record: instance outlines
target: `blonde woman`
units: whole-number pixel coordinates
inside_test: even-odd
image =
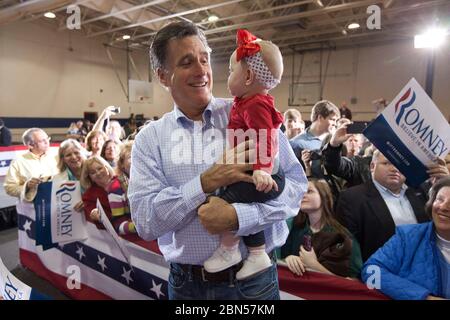
[[[57,165],[59,172],[54,178],[58,178],[58,180],[62,181],[66,180],[71,181],[79,181],[81,177],[82,168],[83,164],[86,159],[86,151],[79,142],[73,139],[67,139],[61,143],[58,152],[58,161]],[[83,200],[74,207],[75,211],[80,211],[83,207]],[[81,192],[85,192],[83,188],[81,188]]]
[[[100,215],[97,208],[97,199],[99,200],[108,218],[111,218],[111,210],[108,199],[107,189],[110,182],[115,177],[115,173],[109,164],[104,159],[99,156],[92,156],[83,163],[81,174],[81,184],[85,191],[82,197],[86,219],[91,222],[96,223],[98,227],[102,228],[100,221]]]

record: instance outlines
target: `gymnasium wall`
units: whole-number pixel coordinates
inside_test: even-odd
[[[120,105],[123,111],[118,117],[123,119],[128,117],[130,113],[143,114],[147,117],[160,116],[172,109],[172,102],[167,92],[154,79],[153,84],[153,101],[149,103],[128,103],[103,45],[105,38],[87,38],[78,31],[56,31],[53,26],[35,22],[19,22],[0,27],[0,117],[12,122],[24,124],[24,128],[29,127],[30,122],[48,128],[49,133],[63,133],[70,122],[83,117],[83,112],[101,112],[106,105]],[[343,101],[347,101],[357,120],[371,120],[376,113],[370,101],[382,97],[391,100],[412,76],[425,86],[427,51],[414,49],[411,41],[383,45],[337,50],[323,52],[322,69],[324,73],[329,58],[323,97],[339,104]],[[450,81],[450,45],[448,44],[437,52],[433,99],[447,118],[450,114],[450,91],[447,86]],[[295,81],[317,81],[319,77],[319,52],[305,53],[300,77],[300,55],[295,56]],[[278,108],[282,111],[288,109],[289,85],[292,79],[292,54],[284,57],[285,70],[281,85],[270,92],[275,96]],[[228,74],[228,63],[224,61],[217,62],[213,60],[214,95],[229,97],[226,82]],[[135,50],[132,54],[142,81],[149,78],[148,52]],[[126,86],[126,51],[110,48],[119,76]],[[305,119],[309,118],[310,107],[300,107]],[[15,140],[24,130],[20,128],[13,129]],[[350,104],[350,97],[356,98],[357,104]],[[132,70],[132,78],[138,79],[137,73]]]

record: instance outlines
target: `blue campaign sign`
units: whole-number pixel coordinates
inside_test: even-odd
[[[428,165],[436,161],[436,157],[445,158],[450,148],[450,126],[440,111],[413,77],[408,83],[386,108],[366,129],[363,133],[406,177],[409,184],[416,187],[429,178],[426,171]]]
[[[38,189],[37,195],[34,199],[34,204],[36,212],[36,245],[43,245],[44,249],[52,246],[51,231],[51,200],[52,182],[48,182],[39,184]]]

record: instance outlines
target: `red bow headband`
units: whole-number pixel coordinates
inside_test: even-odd
[[[248,31],[242,29],[238,29],[237,34],[237,45],[238,45],[236,58],[238,62],[239,61],[243,58],[255,55],[255,54],[261,50],[261,49],[260,45],[254,42],[254,41],[258,39]]]

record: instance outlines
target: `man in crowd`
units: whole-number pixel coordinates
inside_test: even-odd
[[[284,122],[283,124],[285,128],[285,133],[288,139],[291,139],[300,134],[304,132],[305,128],[305,123],[302,119],[302,116],[300,112],[296,109],[291,108],[284,112]]]
[[[275,258],[272,267],[244,281],[237,281],[235,277],[239,268],[234,266],[218,273],[207,273],[202,265],[219,246],[219,234],[225,231],[235,231],[237,236],[247,235],[264,230],[266,239],[266,250],[272,258],[274,249],[284,244],[288,234],[288,230],[285,220],[297,214],[299,201],[306,188],[305,176],[284,135],[279,134],[279,146],[280,164],[286,176],[286,184],[283,192],[277,199],[262,203],[242,204],[238,203],[230,204],[217,197],[207,198],[220,188],[239,181],[251,182],[251,176],[245,172],[252,169],[252,164],[222,164],[205,159],[215,144],[225,145],[225,133],[231,101],[212,97],[212,74],[210,62],[210,50],[203,32],[190,22],[178,22],[167,25],[156,34],[151,47],[152,66],[161,83],[170,93],[174,101],[174,109],[159,120],[152,122],[137,135],[133,149],[131,175],[128,192],[133,220],[139,235],[146,240],[158,239],[159,247],[166,260],[170,262],[169,299],[279,299],[279,293]],[[244,260],[248,253],[241,242],[241,253]],[[240,150],[238,145],[237,151],[242,154],[247,148]],[[207,134],[213,132],[214,139]],[[221,158],[217,153],[214,158]]]
[[[336,176],[345,180],[346,182],[345,186],[348,187],[355,186],[371,180],[370,164],[373,156],[360,156],[356,151],[359,143],[349,142],[354,137],[359,135],[348,134],[347,132],[347,128],[351,123],[351,121],[343,118],[339,121],[340,123],[338,127],[332,135],[329,142],[322,148],[322,155],[324,167],[328,173]],[[348,153],[348,149],[350,149],[350,153],[354,153],[352,157],[349,157]],[[347,152],[345,156],[343,151],[345,145]]]
[[[335,129],[337,120],[339,119],[340,115],[339,109],[331,102],[326,100],[323,100],[316,103],[312,109],[311,118],[312,123],[306,130],[305,132],[290,140],[291,145],[299,159],[301,158],[301,150],[320,151],[324,137]]]
[[[339,110],[332,102],[325,100],[323,100],[316,103],[312,109],[311,118],[312,123],[306,130],[306,131],[290,140],[291,145],[297,158],[300,160],[308,175],[318,178],[325,178],[326,175],[322,167],[321,154],[320,156],[323,140],[336,129],[336,123],[340,116]]]
[[[363,144],[363,138],[362,134],[352,134],[348,139],[348,140],[344,142],[346,150],[346,152],[345,156],[349,158],[359,155]]]
[[[19,156],[11,163],[5,179],[4,186],[6,193],[11,196],[16,197],[22,202],[30,202],[34,199],[39,183],[46,181],[52,176],[57,173],[57,163],[55,155],[49,155],[49,143],[50,139],[46,133],[41,128],[32,128],[25,131],[22,137],[24,145],[28,147],[29,151]],[[21,212],[19,204],[18,206],[18,212]]]
[[[10,146],[12,141],[11,130],[4,125],[4,122],[1,118],[0,120],[0,146]]]
[[[347,107],[347,102],[343,101],[345,102],[342,102],[341,107],[339,110],[342,118],[346,118],[347,119],[352,120],[352,114],[351,110]]]
[[[363,261],[365,261],[395,233],[395,227],[399,225],[425,222],[429,220],[424,208],[426,200],[422,192],[409,188],[404,183],[406,178],[390,162],[383,154],[376,150],[373,155],[370,167],[372,175],[372,181],[367,181],[361,185],[353,187],[341,192],[336,210],[337,218],[357,239],[361,247]]]

